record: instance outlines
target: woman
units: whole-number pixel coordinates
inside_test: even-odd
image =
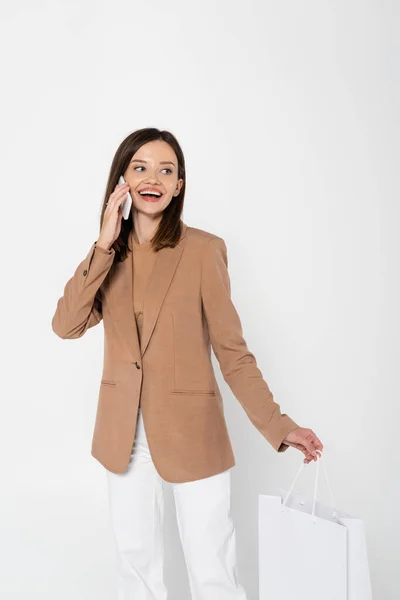
[[[192,595],[197,600],[246,600],[246,594],[236,577],[235,529],[230,516],[230,474],[235,460],[224,417],[222,399],[211,361],[211,345],[218,360],[225,380],[255,426],[277,452],[284,452],[290,445],[304,453],[306,463],[318,458],[316,450],[322,450],[322,444],[312,430],[300,427],[287,415],[281,413],[242,335],[240,319],[231,300],[226,245],[220,236],[189,226],[181,221],[185,191],[185,161],[180,145],[171,133],[150,127],[132,132],[119,146],[112,164],[102,209],[99,237],[66,285],[52,321],[53,331],[63,339],[79,338],[102,320],[104,327],[104,362],[92,443],[92,455],[106,468],[112,525],[119,557],[118,600],[161,600],[167,597],[163,576],[162,522],[163,518],[163,482],[169,482],[173,486],[179,531],[184,552]],[[122,220],[121,206],[128,197],[129,191],[133,201],[130,219]],[[117,184],[123,174],[126,184]]]

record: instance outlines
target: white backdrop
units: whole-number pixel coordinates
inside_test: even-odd
[[[233,299],[243,322],[244,336],[283,411],[304,427],[311,427],[324,443],[326,463],[337,505],[365,519],[374,592],[379,600],[399,598],[398,555],[400,485],[398,440],[399,408],[398,345],[399,334],[398,229],[399,49],[399,6],[391,1],[247,1],[159,2],[38,1],[1,4],[2,108],[1,112],[2,214],[2,381],[0,435],[1,476],[0,597],[13,599],[108,600],[115,597],[115,551],[108,515],[105,469],[89,454],[102,364],[103,330],[100,324],[80,340],[60,340],[51,330],[51,319],[63,287],[98,235],[101,201],[112,156],[124,137],[137,128],[152,126],[173,131],[182,145],[188,166],[184,222],[220,235],[227,242]],[[232,512],[236,526],[239,575],[250,600],[257,599],[257,496],[289,485],[304,455],[294,448],[278,456],[250,422],[222,378],[214,357],[237,463],[232,473]],[[165,487],[165,576],[171,598],[189,598],[187,577],[177,529],[171,488]],[[301,488],[312,492],[313,462],[306,470]],[[322,486],[320,500],[328,501],[327,490]]]

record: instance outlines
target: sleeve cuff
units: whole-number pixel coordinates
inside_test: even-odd
[[[286,414],[282,414],[282,419],[285,419],[285,425],[284,432],[281,439],[284,440],[289,433],[295,429],[301,427]],[[278,453],[285,452],[289,447],[289,445],[285,444],[282,440],[281,442],[277,448],[276,447]]]
[[[97,240],[95,243],[95,250],[98,252],[109,255],[111,255],[116,252],[115,251],[113,248],[111,248],[108,250],[105,249],[97,246]]]

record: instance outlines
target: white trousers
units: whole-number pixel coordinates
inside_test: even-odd
[[[230,469],[216,475],[191,482],[177,483],[165,482],[156,471],[149,450],[143,422],[142,412],[139,406],[136,434],[127,471],[121,475],[107,471],[111,525],[116,543],[118,561],[117,600],[168,600],[167,589],[163,580],[163,533],[162,529],[164,512],[163,485],[167,483],[173,488],[178,528],[188,574],[192,600],[248,600],[245,591],[237,580],[235,528],[230,513]]]

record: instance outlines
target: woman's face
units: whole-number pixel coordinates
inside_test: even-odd
[[[174,151],[168,143],[162,140],[155,140],[142,145],[133,156],[123,176],[129,186],[133,204],[132,214],[136,211],[154,216],[162,213],[169,204],[179,193],[183,184],[183,179],[178,179],[178,162]],[[140,191],[152,190],[161,193],[161,197],[153,195],[149,196],[141,196]]]

